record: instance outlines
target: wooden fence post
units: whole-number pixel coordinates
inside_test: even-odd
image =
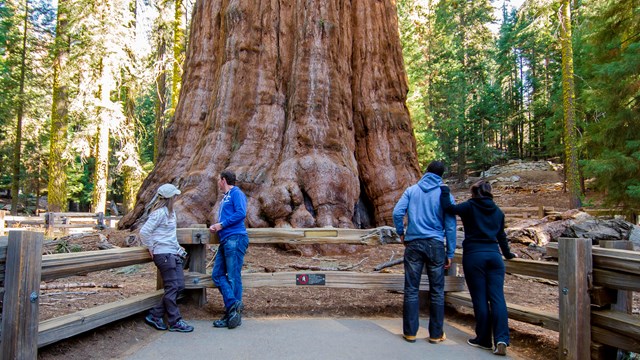
[[[55,217],[55,213],[53,212],[47,212],[45,215],[45,224],[46,232],[49,236],[53,235],[54,231]]]
[[[559,359],[574,360],[589,359],[591,355],[591,342],[590,299],[589,292],[592,282],[593,263],[591,239],[577,238],[560,238],[558,242],[559,257],[558,268],[559,292],[559,318],[560,322],[559,341]]]
[[[6,211],[4,210],[0,210],[0,236],[2,236],[4,235],[5,225],[5,217]]]
[[[97,228],[99,229],[103,229],[105,228],[104,223],[105,225],[104,218],[104,214],[103,212],[99,212],[96,214],[97,218]]]
[[[2,331],[1,356],[5,359],[36,359],[38,346],[38,302],[41,271],[43,234],[36,232],[22,232],[10,231],[8,241],[5,278],[5,292],[2,313]]]

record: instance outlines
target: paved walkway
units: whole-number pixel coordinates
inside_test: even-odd
[[[245,359],[280,360],[385,359],[462,359],[466,360],[501,359],[490,351],[471,347],[465,343],[470,335],[448,324],[444,327],[448,340],[436,345],[427,342],[427,320],[421,322],[417,343],[408,343],[402,339],[402,319],[320,319],[246,318],[240,327],[232,330],[212,328],[211,321],[196,321],[190,322],[195,328],[195,332],[186,334],[169,332],[162,333],[155,339],[129,352],[123,359],[136,360],[181,359],[221,359],[228,360]],[[521,359],[511,351],[506,359]]]

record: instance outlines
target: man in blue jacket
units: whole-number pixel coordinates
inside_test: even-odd
[[[218,182],[219,190],[224,193],[219,209],[218,222],[210,226],[210,231],[218,234],[220,243],[212,271],[212,280],[222,295],[226,311],[222,318],[213,322],[213,326],[220,328],[225,327],[232,329],[241,324],[241,314],[244,308],[242,301],[242,288],[241,271],[249,241],[244,222],[246,215],[247,200],[245,195],[236,185],[236,174],[229,170],[225,170],[220,175]]]
[[[455,216],[445,215],[440,205],[440,186],[445,168],[443,163],[439,161],[433,161],[427,166],[427,171],[420,181],[406,190],[394,208],[393,215],[394,224],[402,242],[405,246],[404,259],[405,282],[404,287],[403,318],[403,331],[404,339],[409,342],[415,342],[419,324],[419,300],[418,295],[422,271],[425,265],[430,286],[429,292],[430,296],[429,342],[436,344],[445,340],[446,336],[443,330],[444,316],[444,271],[450,267],[456,245],[456,221]],[[406,233],[404,226],[404,220],[405,214],[408,218]]]

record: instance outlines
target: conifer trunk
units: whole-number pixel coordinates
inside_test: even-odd
[[[158,161],[159,154],[162,152],[164,145],[165,128],[166,92],[166,75],[164,62],[166,47],[164,39],[162,38],[158,49],[157,60],[159,69],[159,73],[156,78],[156,95],[154,111],[155,113],[155,125],[154,148],[153,159],[154,163]]]
[[[95,161],[93,199],[92,204],[93,212],[97,213],[99,212],[106,213],[106,197],[107,191],[108,169],[109,137],[109,125],[111,121],[111,112],[107,104],[111,104],[111,99],[110,95],[114,88],[114,81],[110,61],[107,56],[102,60],[101,73],[100,100],[103,105],[100,109],[98,116],[98,127],[96,136],[95,151]]]
[[[67,117],[68,107],[68,99],[67,86],[61,79],[61,75],[67,63],[68,57],[67,23],[68,12],[66,0],[59,0],[58,5],[56,32],[54,45],[53,76],[53,88],[50,135],[50,146],[48,166],[49,179],[47,188],[48,192],[48,210],[54,212],[67,211],[68,207],[67,192],[67,162],[64,155],[67,147],[67,131],[68,121]]]
[[[567,188],[570,195],[570,206],[572,209],[579,208],[581,204],[580,196],[581,194],[578,161],[577,138],[575,111],[575,95],[572,42],[570,0],[562,0],[560,10],[562,61],[562,84],[564,116],[564,134],[563,138],[565,151],[565,173]]]
[[[412,128],[405,102],[408,90],[400,46],[395,5],[389,2],[354,1],[350,2],[274,0],[256,3],[248,0],[230,1],[197,1],[194,11],[180,98],[174,120],[167,130],[166,145],[155,168],[142,185],[135,209],[120,222],[121,227],[130,227],[139,222],[145,207],[161,184],[171,181],[183,191],[176,203],[179,226],[214,222],[221,197],[216,186],[221,170],[232,169],[237,173],[239,186],[248,196],[248,225],[252,227],[367,227],[390,224],[392,209],[406,187],[416,182],[420,174]]]
[[[175,0],[174,11],[174,15],[173,32],[174,36],[173,41],[173,58],[174,58],[172,70],[172,88],[171,99],[172,115],[173,115],[178,104],[182,78],[182,68],[184,61],[184,31],[182,22],[182,18],[184,13],[183,8],[183,0]]]
[[[25,0],[24,24],[23,29],[23,34],[21,54],[20,81],[19,85],[17,117],[16,126],[16,137],[13,154],[12,175],[12,180],[11,193],[12,197],[11,206],[11,214],[15,216],[18,211],[18,205],[20,185],[21,156],[22,136],[22,127],[24,112],[25,96],[25,92],[24,88],[25,84],[26,60],[26,48],[28,25],[28,0]]]

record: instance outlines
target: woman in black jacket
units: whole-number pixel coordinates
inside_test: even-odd
[[[493,349],[493,354],[505,356],[509,343],[508,314],[503,290],[505,273],[505,267],[500,250],[506,259],[511,259],[516,256],[510,252],[504,228],[505,215],[494,202],[490,183],[483,180],[476,183],[471,187],[472,198],[465,202],[456,205],[451,202],[449,187],[442,186],[440,201],[445,212],[459,215],[463,223],[465,236],[463,243],[463,268],[467,285],[472,299],[476,324],[475,330],[476,337],[467,341],[469,345],[489,350]]]

